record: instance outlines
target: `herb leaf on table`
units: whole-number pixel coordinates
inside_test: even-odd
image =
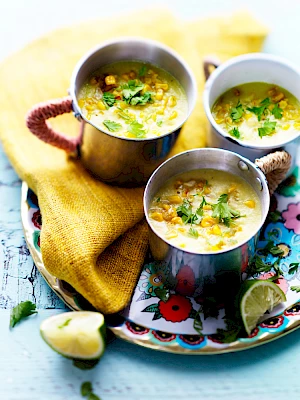
[[[36,305],[30,301],[25,301],[20,303],[11,310],[10,321],[10,328],[12,328],[23,319],[33,314],[37,313],[36,309]]]

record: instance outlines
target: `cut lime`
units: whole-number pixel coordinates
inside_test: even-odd
[[[264,315],[266,311],[270,311],[277,305],[282,302],[286,301],[286,297],[282,290],[274,283],[270,281],[254,279],[254,280],[245,281],[241,289],[240,296],[240,310],[243,322],[246,332],[250,335],[252,331],[256,326],[260,318]]]
[[[103,353],[105,348],[105,327],[104,318],[102,314],[96,312],[82,311],[78,311],[74,312],[68,312],[53,316],[43,321],[40,327],[40,332],[42,337],[49,346],[63,356],[74,359],[83,360],[92,360],[99,359]]]

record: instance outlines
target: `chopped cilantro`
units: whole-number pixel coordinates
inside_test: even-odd
[[[197,210],[196,209],[196,213],[197,215],[202,217],[204,212],[203,207],[208,204],[206,201],[204,196],[203,195],[202,201]]]
[[[272,135],[275,131],[275,129],[277,122],[272,122],[268,120],[266,120],[261,128],[258,128],[258,131],[259,137],[267,136]]]
[[[217,204],[213,204],[212,207],[213,212],[212,215],[213,218],[218,218],[219,222],[223,222],[228,228],[233,219],[238,218],[241,216],[239,211],[232,209],[228,204],[228,194],[222,194],[218,199]]]
[[[143,83],[138,80],[129,80],[128,83],[125,84],[121,86],[122,90],[123,99],[127,104],[131,103],[132,98],[136,95],[143,89],[144,85]]]
[[[156,122],[157,126],[161,127],[163,123],[163,120],[158,121]]]
[[[182,219],[185,224],[190,223],[192,224],[197,222],[199,220],[198,219],[197,215],[193,213],[192,206],[189,201],[185,199],[182,205],[178,206],[176,211],[177,211],[178,216],[182,218]]]
[[[132,97],[130,103],[132,105],[146,105],[148,103],[152,102],[151,92],[145,92],[143,95],[139,96]]]
[[[91,382],[86,381],[88,382],[83,382],[81,386],[81,395],[84,397],[88,396],[89,394],[93,392],[93,390]]]
[[[253,113],[257,116],[259,122],[260,121],[261,121],[262,116],[266,113],[267,109],[267,108],[271,103],[269,98],[266,98],[260,102],[260,107],[256,107],[256,106],[249,108],[251,107],[247,107],[247,110]]]
[[[128,110],[124,111],[121,107],[117,107],[118,111],[118,115],[126,121],[126,123],[130,123],[134,121],[134,119],[129,115]]]
[[[189,236],[190,236],[196,239],[199,237],[198,231],[194,228],[191,227],[188,232]]]
[[[283,110],[277,105],[279,104],[275,104],[274,108],[272,110],[272,114],[273,114],[275,118],[280,119],[281,119],[283,115]]]
[[[19,322],[24,318],[25,318],[35,313],[37,313],[36,309],[36,305],[34,304],[30,301],[25,301],[20,303],[11,310],[10,319],[10,328],[12,328]]]
[[[145,76],[147,69],[146,65],[143,65],[140,69],[138,73],[138,76],[141,77]]]
[[[137,121],[135,120],[131,122],[127,129],[128,131],[138,138],[144,138],[146,134],[146,132],[143,125]]]
[[[238,139],[242,136],[241,135],[238,128],[236,127],[235,127],[229,131],[230,134]]]
[[[291,286],[291,290],[294,291],[296,291],[298,294],[300,291],[300,286]]]
[[[298,262],[293,262],[295,263],[290,263],[289,268],[288,274],[289,272],[289,274],[293,274],[297,272],[300,265],[300,263]]]
[[[112,132],[116,132],[120,130],[122,127],[122,125],[113,121],[108,120],[104,120],[103,123],[106,128],[110,131]]]
[[[161,198],[159,196],[156,200],[156,202],[160,202]]]
[[[115,103],[116,99],[114,95],[112,93],[108,92],[104,92],[103,94],[103,98],[102,99],[104,102],[108,107],[112,107]]]
[[[233,121],[237,121],[242,117],[244,110],[241,103],[240,104],[240,100],[238,100],[236,107],[231,108],[230,112],[230,116]]]

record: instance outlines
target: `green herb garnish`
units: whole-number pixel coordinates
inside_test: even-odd
[[[144,128],[143,124],[139,123],[139,122],[135,120],[131,122],[127,129],[128,131],[138,138],[144,138],[146,134],[146,132]]]
[[[112,132],[116,132],[120,130],[122,127],[122,125],[113,121],[108,120],[104,120],[103,123],[103,124],[108,130]]]
[[[144,94],[140,96],[136,96],[131,98],[130,104],[135,106],[136,105],[146,105],[148,103],[152,102],[151,92],[145,92]]]
[[[291,290],[296,292],[299,293],[300,291],[300,286],[291,286]]]
[[[147,69],[147,68],[144,64],[140,69],[138,73],[138,76],[141,77],[145,76]]]
[[[242,136],[241,135],[238,128],[236,127],[235,127],[229,131],[229,135],[230,134],[238,139]]]
[[[266,98],[260,102],[260,107],[247,107],[247,110],[253,113],[257,116],[259,122],[260,121],[261,121],[262,116],[264,115],[267,109],[267,108],[271,103],[269,98]]]
[[[122,90],[123,99],[126,103],[130,104],[133,97],[136,95],[143,89],[144,85],[143,83],[138,80],[129,80],[128,83],[125,84],[121,86]]]
[[[81,386],[81,394],[83,397],[87,397],[87,400],[100,400],[100,397],[93,393],[93,390],[91,382],[83,382]]]
[[[161,198],[159,196],[156,200],[156,202],[160,202]]]
[[[126,123],[130,123],[134,121],[134,119],[128,114],[128,110],[124,111],[121,107],[117,107],[118,111],[118,115],[126,121]]]
[[[199,206],[197,210],[196,209],[196,214],[200,216],[201,217],[202,217],[204,213],[203,206],[209,204],[206,201],[204,195],[202,198],[202,201]]]
[[[267,136],[272,135],[275,131],[275,127],[276,129],[277,122],[272,122],[268,120],[266,120],[261,128],[258,128],[258,131],[259,137]]]
[[[230,116],[233,121],[237,121],[242,117],[244,110],[241,103],[240,104],[240,100],[238,100],[236,107],[231,108],[230,112]]]
[[[36,309],[36,305],[34,304],[30,301],[25,301],[20,303],[11,310],[10,319],[10,328],[12,328],[19,322],[24,318],[25,318],[33,314],[37,313]]]
[[[218,218],[219,222],[223,222],[227,227],[229,227],[232,220],[241,217],[240,212],[231,208],[228,204],[228,194],[222,194],[218,199],[217,204],[212,204],[212,211],[213,209],[212,217],[214,218]]]
[[[194,228],[191,227],[188,232],[189,236],[190,236],[196,239],[200,236],[199,235],[198,231]]]
[[[300,264],[299,262],[293,262],[295,263],[290,263],[289,268],[288,274],[289,272],[289,274],[293,274],[297,272],[299,268]]]
[[[283,115],[283,110],[277,105],[279,104],[275,104],[274,108],[271,110],[273,111],[271,111],[275,118],[280,119],[281,119]]]
[[[156,122],[157,126],[161,127],[163,123],[163,120],[158,121]]]
[[[108,107],[111,107],[115,104],[116,100],[115,96],[112,93],[108,92],[104,92],[103,95],[102,99],[104,102]]]
[[[181,217],[184,223],[185,224],[190,223],[192,224],[197,222],[199,220],[198,219],[197,215],[193,213],[192,206],[189,201],[185,199],[182,205],[178,206],[176,211],[177,211],[178,216]]]

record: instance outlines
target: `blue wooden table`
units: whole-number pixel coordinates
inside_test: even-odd
[[[67,309],[64,305],[48,287],[34,265],[24,240],[20,218],[20,195],[21,183],[0,148],[0,238],[1,242],[0,263],[0,400],[50,400],[81,399],[80,386],[83,381],[91,381],[97,394],[104,400],[127,399],[133,400],[168,399],[265,399],[279,400],[286,398],[291,400],[300,398],[299,364],[300,354],[300,330],[267,345],[243,352],[218,356],[182,356],[155,352],[117,340],[110,344],[102,360],[93,370],[83,371],[74,367],[70,361],[62,358],[45,345],[39,335],[39,326],[42,320]],[[60,15],[55,19],[34,24],[36,15],[42,15],[46,3],[33,0],[28,0],[22,8],[17,0],[11,0],[1,16],[0,32],[1,38],[10,33],[10,40],[5,42],[0,50],[0,58],[21,46],[24,42],[53,27],[78,20],[82,15],[82,3],[78,0],[64,2],[53,0],[51,6],[60,8]],[[247,6],[273,30],[265,44],[265,51],[285,56],[300,65],[300,52],[297,53],[300,34],[300,3],[292,0],[288,2],[252,0]],[[170,1],[165,2],[176,12],[186,17],[233,11],[242,3],[236,0],[221,1],[211,0],[204,5],[201,1]],[[36,303],[39,313],[20,324],[13,331],[9,331],[9,309],[19,302],[27,299]],[[103,4],[98,1],[87,0],[84,5],[86,16],[91,18],[102,14]],[[109,1],[110,6],[103,11],[107,15],[122,5],[122,0]],[[127,8],[143,7],[147,2],[133,0]],[[26,16],[28,22],[21,36],[17,26]],[[161,3],[155,0],[152,4]]]

